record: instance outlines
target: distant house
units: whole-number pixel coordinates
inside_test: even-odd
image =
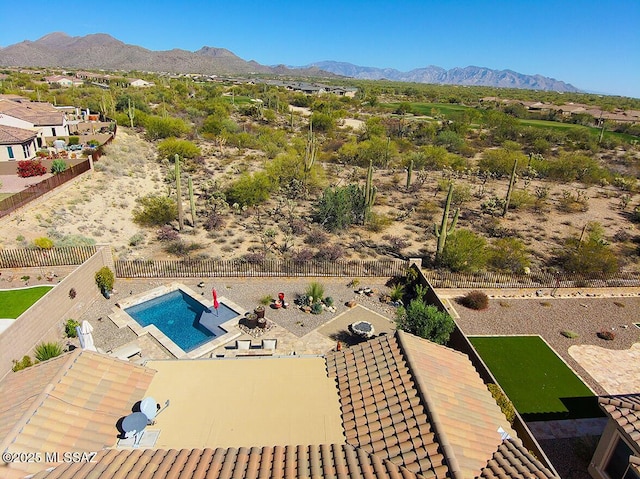
[[[66,114],[48,103],[16,101],[0,99],[0,125],[9,126],[30,130],[38,132],[38,147],[43,146],[47,138],[54,138],[60,136],[69,136],[69,128],[67,123]]]
[[[37,139],[38,133],[34,131],[14,127],[10,126],[0,125],[0,162],[5,161],[16,161],[34,159],[37,149]]]
[[[49,84],[55,84],[64,87],[70,87],[74,85],[73,79],[69,77],[60,75],[54,75],[52,76],[48,76],[43,79]]]
[[[152,82],[148,82],[144,80],[140,79],[135,79],[133,80],[129,80],[129,85],[133,87],[144,88],[152,87],[156,85]]]
[[[589,466],[589,473],[595,479],[640,479],[640,394],[625,395],[604,397],[599,398],[599,405],[607,415],[609,419]]]

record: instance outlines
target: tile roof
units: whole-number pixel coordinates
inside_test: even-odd
[[[343,477],[379,479],[412,479],[418,477],[405,469],[390,462],[347,445],[322,445],[318,446],[289,446],[217,449],[147,450],[118,451],[111,450],[100,453],[93,463],[66,464],[49,471],[43,471],[35,475],[32,479],[80,479],[84,478],[117,479],[185,478],[196,479],[230,479],[235,478],[252,479],[337,478]]]
[[[89,351],[76,350],[56,358],[6,376],[0,383],[0,396],[3,400],[0,422],[1,451],[20,452],[35,452],[96,451],[116,443],[118,432],[116,425],[117,421],[131,412],[134,404],[143,398],[154,374],[153,370]],[[42,469],[43,464],[17,464],[13,467],[32,472]]]
[[[510,477],[545,479],[556,478],[557,476],[531,455],[526,448],[517,442],[510,440],[504,440],[482,471],[480,475],[481,479],[502,479]]]
[[[602,397],[599,398],[599,405],[617,424],[627,435],[630,440],[635,442],[640,448],[640,394],[625,395]]]
[[[448,470],[442,450],[432,429],[430,420],[416,390],[410,370],[403,356],[395,336],[386,335],[376,338],[339,352],[328,353],[326,357],[328,375],[336,378],[342,409],[343,421],[347,443],[407,468],[426,477],[448,478]]]
[[[0,125],[0,144],[5,145],[10,145],[21,144],[30,140],[36,137],[37,133],[33,131],[15,127],[10,126]]]
[[[36,126],[57,125],[62,125],[64,120],[64,114],[49,103],[27,102],[22,102],[0,99],[0,113],[29,122]]]
[[[445,449],[450,447],[452,454],[445,454],[449,460],[449,469],[460,470],[463,477],[475,477],[504,439],[499,428],[513,438],[517,436],[479,375],[466,355],[451,349],[400,331],[397,337],[419,389],[422,392],[427,411],[435,428],[440,443]]]

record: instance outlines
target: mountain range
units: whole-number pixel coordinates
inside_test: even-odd
[[[318,62],[302,67],[270,66],[262,65],[252,60],[246,61],[227,49],[205,46],[194,52],[178,49],[155,51],[128,44],[102,33],[73,37],[61,32],[54,32],[34,41],[27,40],[0,49],[0,65],[7,67],[47,67],[73,69],[91,69],[180,73],[196,73],[212,75],[231,74],[260,74],[317,77],[329,77],[341,76],[364,79],[386,79],[396,81],[462,85],[475,85],[573,92],[580,91],[570,84],[540,75],[525,75],[509,70],[494,70],[487,68],[471,66],[446,70],[435,65],[403,72],[393,69],[358,66],[348,63],[329,61]]]

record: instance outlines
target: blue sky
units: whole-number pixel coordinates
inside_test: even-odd
[[[7,0],[0,0],[0,47],[26,40],[35,40],[53,31],[62,31],[74,37],[94,33],[107,33],[124,42],[155,50],[178,48],[194,51],[204,46],[227,48],[242,58],[265,64],[303,65],[322,60],[344,61],[363,66],[390,67],[405,71],[430,65],[448,68],[473,65],[552,77],[585,90],[640,98],[640,0],[457,0],[405,0],[391,1],[369,0],[307,2],[282,0],[136,1],[111,0],[92,4],[91,10],[36,0],[16,4],[16,14],[11,16]]]

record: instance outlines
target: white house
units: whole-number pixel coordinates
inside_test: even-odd
[[[130,86],[137,87],[152,87],[156,85],[152,82],[148,82],[144,80],[140,79],[135,79],[129,81]]]
[[[14,127],[10,126],[0,125],[0,162],[5,161],[16,161],[33,159],[36,155],[37,147],[37,141],[38,132]]]
[[[52,105],[48,103],[16,101],[0,99],[0,125],[8,126],[30,130],[38,133],[38,147],[43,146],[43,142],[50,138],[54,138],[60,136],[69,136],[69,128],[65,113],[59,110]]]

